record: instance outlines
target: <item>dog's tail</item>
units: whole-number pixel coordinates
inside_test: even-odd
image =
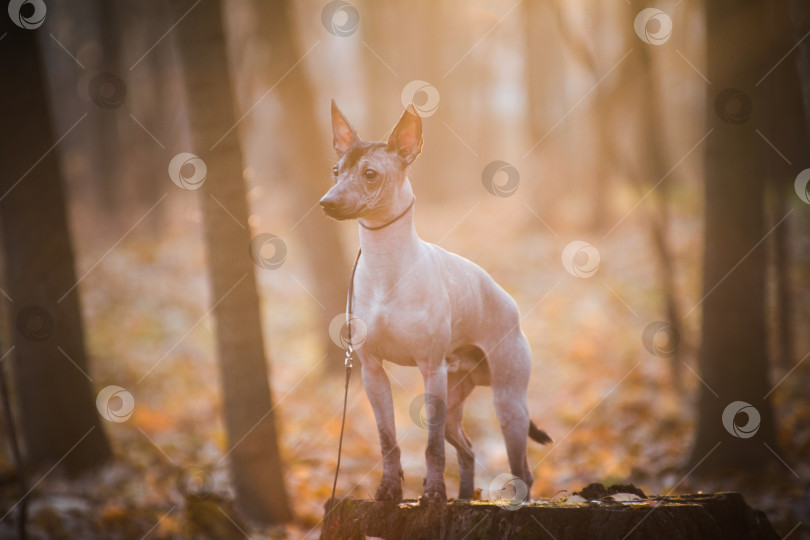
[[[529,437],[533,440],[541,444],[548,444],[552,442],[552,440],[548,434],[544,431],[539,429],[534,423],[533,421],[530,421],[529,432]]]

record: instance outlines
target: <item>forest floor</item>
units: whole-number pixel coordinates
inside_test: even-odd
[[[200,239],[179,226],[153,240],[129,239],[104,259],[81,286],[94,386],[118,385],[131,391],[137,404],[128,422],[103,424],[115,450],[115,460],[85,477],[69,479],[54,474],[39,478],[27,502],[31,538],[202,538],[203,529],[213,538],[316,538],[334,474],[343,386],[342,369],[330,376],[324,365],[322,343],[327,330],[314,327],[318,305],[308,292],[310,280],[302,252],[292,249],[282,269],[258,272],[273,393],[285,467],[286,486],[267,486],[288,491],[296,522],[275,528],[254,527],[235,511],[228,476],[211,318],[204,315],[210,302]],[[695,359],[699,322],[696,314],[685,320],[676,364],[680,387],[674,383],[673,360],[651,356],[641,344],[641,335],[648,322],[663,319],[654,263],[650,262],[644,234],[629,232],[600,245],[601,264],[598,275],[584,281],[566,273],[559,262],[562,241],[528,226],[524,217],[502,213],[497,228],[483,220],[467,220],[441,244],[481,264],[516,298],[535,359],[529,393],[530,409],[535,422],[555,439],[550,447],[530,443],[529,461],[535,480],[532,499],[561,501],[589,483],[633,483],[649,495],[739,490],[751,506],[766,512],[778,532],[793,539],[810,537],[810,406],[800,382],[809,380],[807,362],[773,394],[779,422],[779,452],[785,468],[768,472],[766,483],[760,470],[747,477],[701,480],[682,468],[690,450],[699,381]],[[350,392],[342,468],[337,490],[339,496],[372,498],[382,470],[373,415],[355,370]],[[417,370],[394,366],[390,368],[407,498],[419,496],[424,472],[425,430],[411,416],[411,405],[424,390]],[[501,434],[493,411],[490,390],[479,387],[467,402],[465,425],[476,453],[476,483],[486,498],[491,480],[508,470]],[[683,281],[677,284],[684,311],[697,302],[699,273],[694,240],[673,244]],[[0,514],[5,514],[19,499],[8,454],[0,454]],[[425,211],[426,231],[451,230],[458,216]],[[79,268],[88,269],[105,249],[103,239],[96,245],[80,246]],[[456,494],[458,477],[454,450],[447,446],[447,495]],[[0,538],[12,537],[11,514],[0,520]],[[679,238],[698,238],[697,230],[681,223]],[[503,246],[520,255],[520,265],[502,255]],[[189,223],[200,218],[189,209]]]

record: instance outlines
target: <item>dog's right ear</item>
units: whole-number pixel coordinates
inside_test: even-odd
[[[332,98],[331,105],[332,126],[333,134],[333,146],[339,156],[345,154],[358,140],[357,134],[340,111]]]

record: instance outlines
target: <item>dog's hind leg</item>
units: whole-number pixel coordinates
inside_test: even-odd
[[[474,481],[475,459],[471,442],[464,430],[462,425],[464,400],[469,396],[475,385],[467,373],[456,373],[448,376],[448,392],[447,413],[445,427],[445,439],[456,449],[458,458],[460,483],[458,499],[470,499],[474,491]]]
[[[531,354],[527,341],[518,328],[514,327],[494,349],[486,354],[489,361],[495,410],[504,436],[511,473],[525,483],[527,490],[530,490],[533,480],[527,461],[527,447],[530,424],[527,397],[527,390],[531,367]]]

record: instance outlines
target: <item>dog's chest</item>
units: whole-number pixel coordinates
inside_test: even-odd
[[[446,302],[436,301],[435,293],[432,301],[428,301],[431,295],[430,291],[401,290],[395,289],[385,296],[368,291],[360,293],[354,314],[362,321],[366,328],[366,334],[362,352],[369,354],[378,359],[384,359],[402,365],[413,365],[423,358],[444,354],[449,346],[450,338],[450,309]]]

